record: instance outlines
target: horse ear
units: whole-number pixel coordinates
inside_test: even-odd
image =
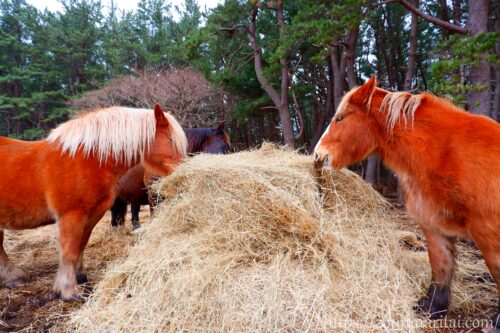
[[[222,133],[225,129],[225,121],[222,121],[218,126],[216,129],[217,132],[221,132]]]
[[[166,126],[169,124],[168,120],[165,115],[163,110],[159,104],[156,104],[154,110],[154,111],[156,122],[157,125]]]
[[[376,81],[375,76],[372,75],[371,77],[366,83],[359,87],[353,95],[351,100],[355,103],[366,105],[369,102],[374,92],[377,85]]]

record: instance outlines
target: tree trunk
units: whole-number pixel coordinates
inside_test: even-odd
[[[377,155],[372,155],[368,157],[367,162],[365,177],[365,181],[372,185],[375,185],[377,181],[377,166],[379,158]]]
[[[322,79],[324,81],[324,85],[326,89],[326,97],[322,100],[314,88],[312,94],[312,103],[315,110],[315,121],[313,129],[313,132],[308,151],[310,153],[312,153],[317,143],[323,134],[326,123],[330,118],[334,111],[333,94],[332,74],[330,70],[326,71],[322,71],[318,77],[313,77],[309,84],[313,85],[314,81],[318,82]],[[328,60],[327,64],[329,69],[332,66]]]
[[[278,111],[280,118],[284,142],[285,145],[293,148],[295,141],[291,119],[288,108],[288,93],[289,81],[288,77],[289,69],[287,57],[280,58],[281,70],[281,95],[279,95],[265,77],[263,71],[261,56],[261,49],[257,42],[255,34],[256,32],[256,19],[258,11],[258,7],[251,10],[250,19],[250,24],[248,30],[248,38],[253,51],[255,69],[257,78],[263,89],[270,97]],[[277,5],[277,11],[280,39],[284,39],[284,25],[283,4],[283,0],[278,0]]]
[[[447,4],[447,0],[439,0],[440,3],[439,8],[439,16],[440,14],[442,20],[448,22],[449,20],[448,9]],[[445,40],[449,38],[449,33],[448,29],[444,28],[442,28],[443,37]],[[414,5],[418,8],[418,4],[417,2],[416,4],[414,0]],[[413,15],[417,15],[416,14],[412,12],[412,21],[413,19]]]
[[[281,119],[284,142],[286,146],[294,147],[295,139],[290,115],[289,110],[288,94],[289,84],[289,66],[287,57],[283,56],[280,60],[281,68],[281,102],[279,108],[280,119]],[[283,4],[283,0],[277,0],[277,14],[279,29],[280,40],[283,40],[285,37],[285,26]]]
[[[417,39],[418,17],[415,13],[412,12],[411,17],[410,39],[409,40],[410,43],[409,48],[408,62],[408,66],[406,74],[404,86],[404,90],[409,91],[412,89],[412,82],[415,70],[416,63]],[[419,0],[414,0],[414,5],[418,8],[419,4]]]
[[[347,81],[350,89],[354,88],[357,84],[356,80],[355,65],[355,51],[357,39],[359,32],[359,27],[357,24],[356,27],[351,30],[347,32],[345,40],[345,61],[346,65]]]
[[[253,147],[254,145],[254,141],[252,131],[252,126],[251,119],[247,117],[247,120],[245,124],[246,134],[246,138],[247,146],[249,147]]]
[[[495,66],[494,64],[495,87],[493,105],[492,114],[492,118],[496,120],[496,121],[500,121],[500,63]],[[495,28],[494,26],[495,31],[500,31],[500,6],[497,6],[495,10]],[[496,41],[495,50],[496,56],[500,55],[500,37],[498,37]]]
[[[330,58],[330,60],[333,72],[333,94],[335,110],[336,110],[344,93],[345,71],[345,56],[339,52],[338,46],[334,46]]]
[[[487,116],[491,116],[490,109],[490,84],[491,72],[489,63],[486,60],[486,54],[483,54],[479,65],[471,67],[470,72],[469,79],[473,89],[468,97],[469,110],[473,113]],[[467,25],[467,29],[473,36],[481,32],[487,32],[487,27],[489,6],[490,0],[469,0],[469,15]],[[480,89],[474,89],[478,85],[486,85],[486,88]]]
[[[462,10],[461,7],[461,0],[453,0],[452,2],[453,8],[452,13],[453,11],[453,21],[455,25],[461,25]]]

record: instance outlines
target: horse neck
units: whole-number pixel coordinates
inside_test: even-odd
[[[93,155],[89,156],[85,156],[81,149],[79,149],[74,156],[70,158],[85,164],[89,165],[89,167],[98,169],[103,171],[109,175],[112,175],[117,181],[126,174],[128,170],[136,166],[141,163],[139,160],[135,161],[132,161],[132,163],[128,164],[123,161],[117,161],[113,158],[111,154],[104,160],[100,161]],[[56,147],[57,154],[60,154],[60,148]],[[48,145],[54,147],[52,143],[47,142]]]
[[[386,118],[386,113],[380,110],[383,99],[388,92],[380,89],[373,95],[370,107],[370,113],[376,120],[379,126],[381,135],[377,149],[377,153],[386,165],[401,176],[411,173],[415,174],[416,169],[426,165],[422,162],[428,159],[433,152],[424,148],[426,147],[432,147],[432,142],[433,136],[429,134],[439,130],[437,127],[434,131],[426,125],[427,128],[424,131],[419,123],[419,114],[415,113],[415,120],[413,124],[404,124],[404,121],[398,121],[392,129],[387,129]]]
[[[204,129],[184,129],[188,142],[188,153],[194,153],[201,152],[202,150],[202,146],[204,142],[207,138],[208,136],[208,132]]]

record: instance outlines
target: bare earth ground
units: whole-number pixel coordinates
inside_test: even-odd
[[[82,304],[78,302],[63,302],[52,297],[51,290],[57,268],[58,257],[56,232],[54,226],[47,226],[39,229],[14,232],[6,232],[5,248],[12,261],[27,272],[29,279],[25,286],[14,289],[0,288],[0,332],[46,332],[65,320],[67,314]],[[90,286],[99,281],[106,266],[111,262],[123,257],[127,250],[135,242],[128,213],[125,226],[113,230],[110,225],[110,216],[108,212],[94,229],[85,253],[84,266],[90,282]],[[409,219],[403,208],[391,208],[390,215],[402,229],[417,234],[407,239],[402,239],[401,246],[418,252],[426,250],[424,241],[415,223]],[[484,289],[494,291],[494,284],[488,273],[481,276],[473,277],[474,282],[484,282]],[[480,254],[471,243],[460,243],[459,252],[465,250],[470,255],[477,257],[478,262],[482,260]],[[425,331],[432,332],[480,332],[479,330],[450,328],[433,328]],[[473,319],[483,319],[493,315],[492,309],[483,309],[488,312],[474,311]],[[143,207],[141,214],[141,221],[147,223],[149,219],[149,210]],[[455,320],[461,317],[461,313],[451,313],[450,317]]]

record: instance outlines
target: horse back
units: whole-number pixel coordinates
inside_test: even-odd
[[[0,144],[0,186],[4,191],[0,191],[0,228],[7,229],[22,229],[33,228],[46,224],[52,223],[66,213],[76,210],[90,214],[98,204],[109,201],[110,207],[116,191],[117,175],[115,171],[117,167],[113,162],[102,166],[96,158],[83,156],[80,151],[73,157],[66,153],[62,153],[57,145],[46,141],[28,142],[10,139],[2,138]]]

